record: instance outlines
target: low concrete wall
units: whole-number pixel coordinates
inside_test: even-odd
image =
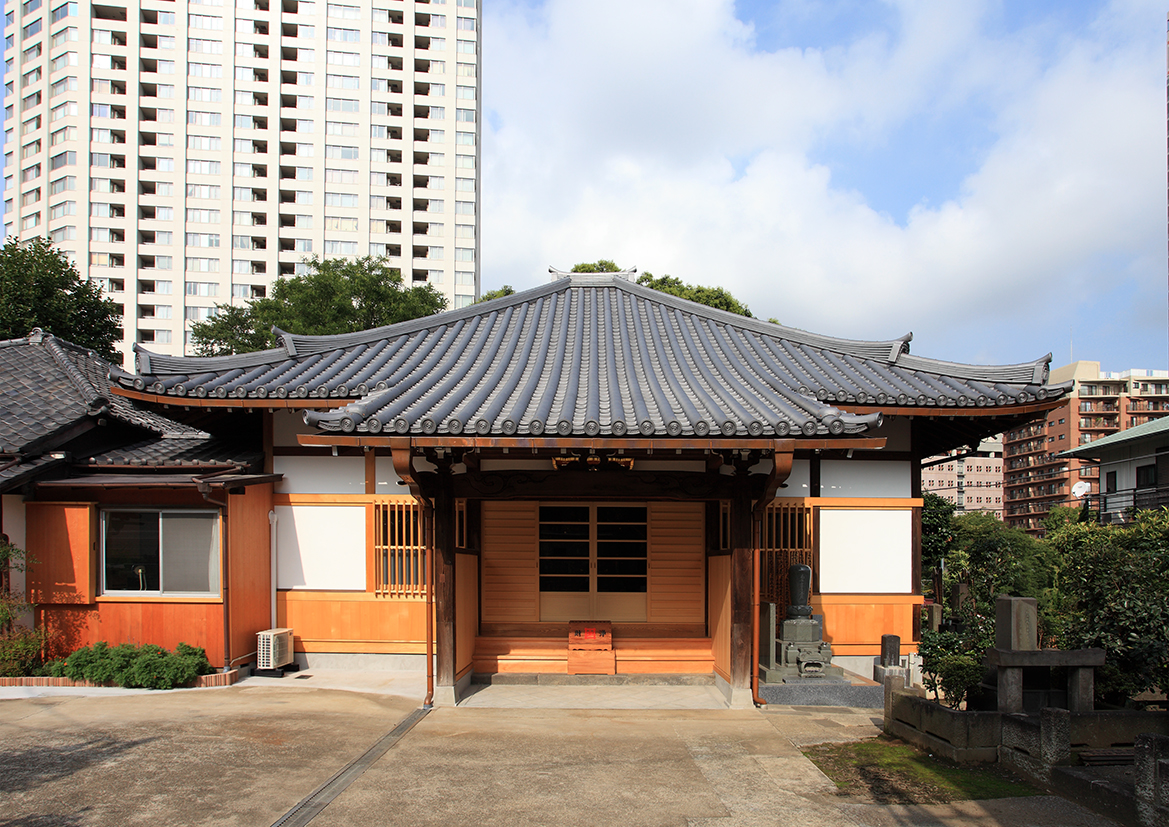
[[[0,677],[0,687],[91,687],[112,686],[112,684],[96,684],[86,681],[75,681],[71,679],[62,677]],[[239,673],[238,669],[232,669],[226,672],[217,672],[196,677],[195,681],[191,686],[195,688],[203,688],[229,686],[235,683],[238,679]]]
[[[970,712],[953,710],[925,698],[923,689],[905,690],[903,678],[891,677],[886,681],[884,728],[886,732],[958,763],[997,761],[1001,728],[1001,715],[996,712]]]

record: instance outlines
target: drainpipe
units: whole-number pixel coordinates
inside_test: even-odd
[[[277,530],[278,516],[274,510],[269,510],[268,517],[270,525],[270,579],[271,583],[270,594],[270,628],[277,628],[277,578],[278,566],[277,543]]]
[[[760,592],[761,567],[760,560],[761,530],[761,521],[753,514],[752,549],[753,561],[752,626],[752,698],[754,703],[759,706],[766,706],[768,702],[760,697],[759,690]]]
[[[426,545],[426,576],[427,580],[426,597],[426,653],[427,693],[423,702],[423,708],[428,710],[433,708],[434,684],[433,639],[434,579],[433,537]]]

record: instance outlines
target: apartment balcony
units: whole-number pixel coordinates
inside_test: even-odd
[[[1081,417],[1079,421],[1079,426],[1081,430],[1099,430],[1114,431],[1119,430],[1119,423],[1117,418],[1113,417]]]
[[[1169,485],[1161,485],[1153,487],[1130,489],[1088,495],[1089,507],[1097,512],[1099,522],[1106,524],[1113,523],[1123,523],[1131,521],[1133,513],[1138,510],[1161,509],[1169,506]]]

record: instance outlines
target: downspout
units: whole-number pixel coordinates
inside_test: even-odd
[[[428,710],[433,708],[434,686],[434,654],[433,650],[434,626],[434,579],[433,530],[426,546],[426,575],[427,579],[426,598],[426,655],[427,693],[423,702],[423,708]]]
[[[268,514],[268,518],[270,525],[270,579],[271,583],[270,594],[270,628],[277,629],[277,584],[278,562],[277,530],[278,516],[273,508]]]
[[[752,533],[753,578],[752,607],[752,681],[751,685],[753,702],[758,706],[766,706],[768,702],[759,696],[759,652],[760,630],[760,587],[761,571],[760,556],[761,534],[761,521],[756,510],[752,517],[753,528]]]

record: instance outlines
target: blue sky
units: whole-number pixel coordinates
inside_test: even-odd
[[[1165,5],[1137,0],[1110,2],[864,2],[689,0],[491,1],[484,4],[482,89],[484,94],[482,288],[534,286],[547,278],[546,269],[602,257],[697,283],[723,285],[749,304],[755,315],[835,336],[883,339],[914,331],[914,353],[963,362],[1025,362],[1052,350],[1057,367],[1074,357],[1101,361],[1103,370],[1167,366]]]

